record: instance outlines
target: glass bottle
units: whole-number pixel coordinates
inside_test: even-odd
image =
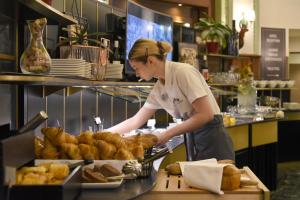
[[[43,31],[47,23],[47,19],[45,18],[40,18],[42,19],[30,20],[27,21],[30,33],[30,42],[27,47],[23,53],[21,57],[20,62],[21,71],[26,74],[34,73],[39,74],[46,74],[50,71],[51,63],[51,59],[43,43]]]
[[[233,51],[233,55],[235,56],[238,56],[239,54],[239,34],[237,30],[236,29],[235,24],[235,20],[232,21],[233,37],[233,49],[234,47]]]
[[[121,60],[120,56],[119,45],[119,41],[117,40],[115,40],[114,43],[113,55],[113,59],[112,63],[116,64],[120,64],[120,60]]]
[[[239,34],[236,29],[235,24],[235,20],[232,20],[232,33],[228,36],[227,43],[227,54],[229,55],[238,56],[239,54],[239,43],[238,45],[239,39]]]
[[[209,73],[207,59],[207,55],[204,54],[203,57],[203,61],[202,61],[200,69],[203,76],[206,81],[208,81],[209,77]]]

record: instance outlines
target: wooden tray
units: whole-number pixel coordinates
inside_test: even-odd
[[[252,180],[256,180],[259,184],[256,186],[244,186],[239,189],[231,191],[224,191],[225,195],[220,195],[212,193],[208,191],[199,189],[192,188],[185,184],[182,176],[168,176],[164,170],[160,170],[158,173],[157,181],[156,185],[151,192],[141,196],[139,199],[146,200],[150,199],[161,200],[165,200],[169,199],[176,200],[187,200],[185,199],[192,200],[210,200],[214,199],[223,200],[250,200],[248,199],[255,200],[270,200],[270,192],[248,167],[244,167],[245,173],[243,174],[244,178],[248,178]]]

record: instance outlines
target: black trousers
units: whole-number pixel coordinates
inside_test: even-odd
[[[185,142],[187,154],[187,160],[200,160],[214,158],[218,160],[226,159],[235,160],[235,155],[232,141],[225,128],[223,124],[223,119],[221,115],[215,115],[213,120],[202,127],[190,133],[185,133]]]

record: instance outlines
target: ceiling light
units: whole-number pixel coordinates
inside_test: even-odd
[[[181,3],[177,5],[181,7],[183,5]]]

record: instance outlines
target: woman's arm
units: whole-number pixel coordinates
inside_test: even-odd
[[[146,123],[148,119],[149,119],[153,116],[156,111],[155,109],[150,109],[143,106],[134,116],[108,129],[106,129],[107,131],[119,133],[127,133],[135,129],[139,128],[144,124]]]
[[[194,107],[195,113],[190,118],[186,120],[172,128],[160,134],[157,134],[159,140],[158,144],[162,144],[166,143],[169,139],[177,135],[198,129],[213,119],[214,116],[213,111],[210,104],[207,96],[202,97],[198,98],[192,103],[193,109]]]

